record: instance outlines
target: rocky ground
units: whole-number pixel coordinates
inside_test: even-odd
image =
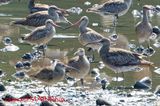
[[[38,82],[9,82],[9,86],[8,83],[5,87],[1,86],[0,87],[1,93],[0,91],[1,103],[0,101],[0,106],[104,106],[154,106],[160,106],[160,97],[151,92],[143,90],[125,90],[127,91],[121,90],[113,90],[106,89],[104,90],[100,88],[95,88],[95,89],[84,87],[84,90],[80,87],[69,87],[68,85],[61,83],[58,84],[53,87],[50,87],[50,95],[52,96],[48,96],[45,91],[44,93],[43,85],[42,85]],[[5,104],[3,105],[1,105],[1,104]]]

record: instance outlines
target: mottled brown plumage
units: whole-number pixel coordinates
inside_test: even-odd
[[[141,22],[140,20],[139,24],[138,22],[135,28],[136,34],[138,37],[139,42],[140,44],[146,42],[144,41],[148,41],[149,44],[149,39],[152,33],[152,26],[150,22],[149,23],[148,14],[148,10],[151,10],[155,7],[148,5],[144,5],[143,8],[143,18]]]
[[[56,23],[63,22],[71,24],[71,22],[67,20],[67,17],[66,19],[60,10],[59,12],[59,8],[55,6],[50,6],[48,10],[49,11],[42,11],[34,13],[29,15],[24,19],[18,20],[14,22],[12,22],[12,24],[23,25],[31,26],[36,27],[45,25],[46,20],[50,19],[54,21]]]
[[[136,53],[126,50],[118,48],[111,48],[110,45],[110,40],[108,39],[103,39],[100,41],[99,42],[102,46],[100,50],[99,49],[99,54],[101,58],[105,65],[116,73],[131,71],[135,71],[139,66],[143,66],[143,65],[147,66],[151,66],[154,64],[151,62],[147,61],[143,59],[142,60],[142,55],[140,55]]]
[[[104,38],[101,34],[88,27],[87,28],[89,21],[89,20],[87,16],[83,16],[82,18],[81,16],[81,19],[71,26],[67,28],[69,28],[72,27],[76,25],[80,25],[79,26],[80,33],[78,39],[79,41],[83,46],[91,42],[99,41],[100,39]],[[89,47],[93,49],[99,49],[99,45],[95,44],[91,44],[86,46]]]
[[[46,22],[45,26],[38,27],[30,33],[28,34],[24,37],[22,37],[22,41],[29,43],[33,45],[38,45],[47,44],[53,37],[56,32],[55,27],[55,26],[59,27],[61,26],[57,26],[52,20],[48,19]]]
[[[77,79],[80,80],[78,79],[82,79],[89,73],[90,69],[90,64],[85,54],[85,50],[83,48],[79,48],[75,54],[76,56],[77,54],[77,56],[69,60],[68,65],[69,66],[73,67],[79,70],[79,71],[74,70],[70,70],[67,74],[67,75]]]
[[[132,2],[132,0],[110,0],[100,5],[90,8],[86,11],[91,12],[97,13],[101,15],[112,15],[121,16],[125,14],[126,14],[130,7]]]

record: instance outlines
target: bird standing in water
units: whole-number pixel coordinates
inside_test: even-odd
[[[81,83],[83,87],[84,81],[83,80],[86,75],[88,75],[88,74],[90,70],[90,63],[85,54],[85,50],[82,48],[80,48],[73,54],[77,55],[77,56],[73,58],[70,60],[69,59],[68,66],[75,67],[73,68],[80,70],[78,71],[66,69],[70,71],[66,74],[69,76],[75,78],[79,80],[80,78],[81,82]]]
[[[50,19],[49,19],[45,22],[45,26],[38,27],[30,33],[20,39],[22,40],[20,41],[28,43],[32,45],[40,46],[41,45],[46,45],[51,39],[52,41],[53,36],[55,35],[56,31],[55,27],[62,28],[61,26],[57,25]]]
[[[59,23],[62,22],[72,24],[71,22],[66,19],[68,18],[65,18],[61,11],[62,10],[55,6],[50,6],[48,10],[49,11],[42,11],[38,12],[28,15],[25,19],[19,20],[12,22],[12,24],[20,25],[24,25],[36,27],[45,25],[46,20],[49,19],[53,20],[55,23]]]
[[[149,22],[148,15],[148,11],[151,10],[155,10],[155,7],[151,5],[144,5],[143,8],[143,17],[141,22],[140,20],[139,24],[138,22],[135,28],[136,34],[138,36],[138,40],[140,44],[145,43],[143,42],[147,41],[148,47],[149,52],[152,48],[150,46],[150,38],[153,32],[153,29],[151,23]]]
[[[65,76],[65,74],[66,68],[71,69],[75,69],[75,68],[68,66],[58,60],[52,60],[54,61],[49,61],[51,62],[49,66],[43,67],[41,67],[40,71],[39,69],[33,72],[34,73],[30,72],[28,73],[31,78],[41,81],[45,86],[44,89],[49,96],[50,96],[50,92],[48,87],[48,92],[47,93],[46,86],[50,87],[48,86],[50,86],[58,82],[63,80]]]
[[[87,12],[91,12],[99,14],[103,16],[106,15],[113,15],[114,17],[113,25],[116,26],[116,24],[118,17],[123,15],[127,13],[132,3],[132,0],[110,0],[100,5],[87,9]]]
[[[151,36],[152,32],[153,32],[151,23],[149,22],[148,15],[148,10],[152,10],[155,8],[153,6],[149,5],[144,5],[143,8],[143,18],[141,22],[140,20],[139,24],[138,22],[135,28],[136,33],[138,37],[138,40],[140,44],[144,43],[146,40],[148,43],[148,47],[150,44],[149,37]]]
[[[88,27],[87,27],[89,23],[89,18],[86,16],[84,16],[80,18],[81,19],[69,27],[68,28],[76,26],[79,26],[80,33],[78,39],[80,43],[84,46],[89,43],[92,42],[98,41],[103,38],[104,38],[103,35],[102,35],[94,30]],[[86,46],[92,49],[92,50],[96,50],[99,49],[99,45],[95,44],[91,44]],[[94,58],[94,55],[93,56]]]
[[[137,68],[141,66],[153,66],[153,63],[145,60],[143,58],[142,60],[142,55],[140,55],[136,53],[123,49],[117,48],[111,48],[110,45],[110,40],[108,39],[103,39],[97,42],[93,42],[93,43],[97,43],[101,44],[101,47],[99,51],[98,52],[103,62],[108,68],[112,70],[116,73],[117,73],[117,80],[118,78],[118,73],[130,71],[136,71]]]

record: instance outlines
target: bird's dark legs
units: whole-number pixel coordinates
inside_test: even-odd
[[[125,87],[125,83],[124,78],[125,78],[124,73],[125,72],[122,72],[123,82],[123,89]]]
[[[80,79],[82,87],[84,87],[84,79],[82,78]]]
[[[114,15],[113,26],[116,27],[117,25],[117,21],[118,23],[117,19],[118,21],[118,15]]]
[[[45,86],[44,85],[44,90],[48,95],[49,97],[50,95],[50,93],[49,86]],[[47,90],[46,91],[46,87],[49,89]]]
[[[118,86],[118,71],[116,74],[116,89]]]

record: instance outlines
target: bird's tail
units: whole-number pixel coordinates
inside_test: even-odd
[[[12,25],[16,25],[14,24],[19,25],[25,25],[26,24],[26,20],[24,19],[20,19],[22,20],[13,21],[9,24]]]
[[[154,63],[149,61],[143,60],[141,62],[142,67],[143,66],[155,67]]]

